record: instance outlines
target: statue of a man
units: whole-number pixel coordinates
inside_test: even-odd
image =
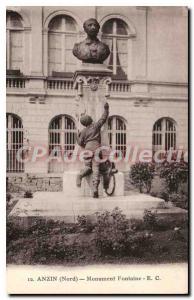
[[[83,62],[88,63],[94,63],[92,64],[98,63],[102,64],[107,58],[109,56],[110,52],[109,47],[104,43],[100,41],[97,37],[98,31],[99,33],[100,26],[97,20],[92,18],[91,18],[87,20],[86,20],[83,25],[84,30],[87,34],[87,38],[83,41],[81,43],[77,43],[75,44],[73,49],[73,53],[77,58]]]

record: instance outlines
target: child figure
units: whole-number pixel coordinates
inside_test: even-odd
[[[91,151],[91,156],[87,156],[84,163],[85,167],[81,170],[79,176],[78,174],[76,183],[78,187],[81,187],[81,181],[84,177],[89,175],[93,172],[93,195],[94,199],[99,197],[98,192],[98,188],[100,180],[100,174],[99,170],[100,164],[94,157],[95,152],[101,145],[101,127],[103,126],[107,119],[109,114],[109,106],[107,102],[104,106],[104,112],[100,119],[96,122],[93,122],[92,118],[88,115],[83,115],[80,119],[81,124],[86,127],[78,134],[77,142],[79,146]]]

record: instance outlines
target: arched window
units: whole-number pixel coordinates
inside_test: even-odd
[[[48,27],[48,65],[49,75],[53,75],[53,72],[75,72],[76,60],[72,53],[73,46],[77,39],[77,27],[76,23],[72,17],[65,15],[58,15],[51,20]]]
[[[7,59],[6,64],[7,62],[7,69],[22,71],[23,71],[24,55],[24,31],[22,19],[20,15],[18,13],[14,12],[8,12],[6,16],[6,41],[7,45],[6,50]]]
[[[163,150],[167,151],[171,149],[175,150],[176,148],[176,128],[175,123],[172,119],[166,118],[162,118],[155,122],[155,123],[153,127],[153,153],[154,153],[158,150]]]
[[[108,65],[111,70],[113,70],[113,74],[114,76],[120,79],[127,79],[128,67],[128,39],[129,37],[128,32],[127,25],[123,20],[115,18],[112,18],[105,22],[105,23],[102,28],[102,38],[104,42],[108,45],[111,51],[111,53],[105,63]]]
[[[6,165],[7,172],[23,172],[24,170],[24,163],[19,161],[18,157],[21,157],[21,155],[17,155],[18,151],[22,146],[23,148],[23,127],[21,119],[17,116],[12,114],[7,114],[6,119],[6,148],[7,154],[6,152],[7,163],[7,167]]]
[[[63,158],[64,156],[69,157],[71,156],[75,147],[76,141],[76,130],[75,123],[72,118],[66,115],[62,115],[55,117],[51,122],[49,128],[49,152],[51,156],[52,158],[53,156],[53,161],[51,160],[49,167],[49,172],[63,172],[64,170],[63,162],[57,161],[56,157],[58,157]]]
[[[126,125],[123,119],[117,116],[113,116],[108,119],[108,128],[109,142],[110,146],[112,149],[121,151],[123,156],[124,157],[126,153]]]

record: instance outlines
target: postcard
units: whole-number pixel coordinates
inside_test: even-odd
[[[188,219],[189,194],[188,185],[188,111],[189,107],[188,90],[188,8],[183,6],[7,6],[6,11],[6,150],[7,274],[7,294],[137,294],[141,295],[152,294],[188,294],[188,254],[189,250]]]

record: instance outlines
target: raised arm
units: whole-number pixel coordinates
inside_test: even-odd
[[[107,103],[105,103],[104,107],[104,111],[101,117],[95,124],[96,127],[100,129],[104,124],[106,121],[109,115],[109,104]]]

